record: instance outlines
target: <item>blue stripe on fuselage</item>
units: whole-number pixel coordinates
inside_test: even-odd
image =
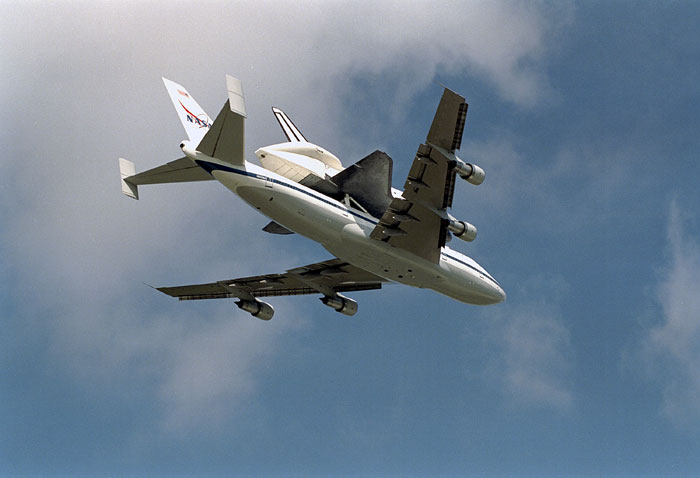
[[[212,171],[219,170],[229,172],[270,182],[289,188],[302,193],[342,211],[347,212],[374,225],[378,224],[377,220],[373,218],[368,218],[344,206],[337,202],[318,195],[294,185],[281,181],[277,179],[223,165],[197,160],[196,163],[201,167],[211,174]]]

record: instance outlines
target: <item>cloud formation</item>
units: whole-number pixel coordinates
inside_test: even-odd
[[[700,424],[700,325],[700,295],[697,288],[700,283],[700,243],[694,235],[688,233],[685,224],[684,215],[674,200],[669,209],[669,220],[667,230],[667,248],[668,262],[656,287],[656,297],[661,307],[661,316],[659,322],[649,330],[643,343],[643,357],[653,377],[662,386],[662,411],[672,422],[681,427],[688,427]]]
[[[484,342],[490,361],[487,368],[488,379],[499,383],[506,402],[511,406],[543,408],[563,412],[571,410],[575,403],[571,381],[571,376],[574,360],[569,330],[554,298],[545,300],[532,293],[526,293],[522,288],[511,293],[507,302],[497,308],[485,310],[482,315],[490,324]],[[532,292],[544,289],[553,292],[553,296],[567,287],[562,280],[537,280],[533,278],[533,282],[537,282],[544,287],[527,287]]]
[[[505,366],[505,385],[508,392],[515,400],[530,405],[542,405],[562,411],[570,409],[573,403],[573,397],[567,380],[571,365],[570,359],[571,347],[568,329],[564,326],[559,315],[541,305],[534,307],[530,306],[511,316],[511,322],[505,330],[503,347]]]
[[[362,5],[352,4],[337,4],[331,17],[337,19],[320,27],[314,43],[326,59],[324,63],[338,75],[384,74],[391,71],[401,72],[397,76],[399,87],[398,98],[405,100],[440,74],[467,74],[481,76],[496,86],[502,97],[521,105],[532,105],[548,86],[538,66],[546,51],[546,37],[549,27],[544,20],[541,9],[529,5],[498,2],[472,4],[461,9],[449,4],[419,3],[407,8],[400,3],[383,2]],[[346,21],[359,8],[366,13],[350,22]],[[356,41],[343,41],[352,36]],[[321,45],[329,44],[330,48]]]

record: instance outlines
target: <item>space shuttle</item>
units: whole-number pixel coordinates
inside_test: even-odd
[[[391,188],[392,162],[391,157],[380,151],[376,151],[346,169],[338,157],[328,150],[308,141],[286,113],[274,106],[272,111],[288,141],[283,143],[266,146],[255,151],[256,156],[264,168],[335,199],[351,202],[375,216],[380,216],[394,197],[400,196],[400,191]]]

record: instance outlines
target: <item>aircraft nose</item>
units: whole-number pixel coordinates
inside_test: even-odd
[[[497,303],[499,303],[505,301],[507,297],[507,295],[503,289],[499,286],[496,286],[496,289],[495,294],[497,299]]]
[[[499,286],[495,284],[489,284],[486,294],[488,296],[490,304],[495,304],[503,302],[507,296],[504,290]]]

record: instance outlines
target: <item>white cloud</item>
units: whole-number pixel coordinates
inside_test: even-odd
[[[397,97],[405,99],[430,82],[435,75],[463,73],[482,76],[496,84],[504,98],[525,105],[532,104],[546,88],[546,80],[537,67],[533,67],[545,52],[547,27],[538,8],[522,4],[495,2],[474,3],[460,8],[454,5],[429,2],[416,2],[408,8],[401,2],[382,2],[363,4],[338,4],[315,42],[320,48],[321,42],[331,44],[325,53],[328,67],[339,75],[364,73],[381,74],[390,71],[401,72],[397,75],[400,91]],[[361,16],[356,15],[357,10],[364,12]]]
[[[129,400],[133,393],[142,393],[158,404],[155,418],[161,431],[170,436],[220,433],[240,411],[249,408],[249,398],[257,392],[261,378],[277,352],[294,340],[294,331],[307,326],[307,322],[285,300],[274,302],[285,313],[267,324],[242,313],[231,301],[222,301],[209,307],[202,304],[179,304],[179,310],[170,313],[165,305],[162,311],[141,310],[137,303],[127,300],[127,304],[112,304],[110,308],[87,299],[71,310],[65,303],[59,307],[69,309],[54,316],[52,354],[66,371],[100,399],[109,396],[111,400]]]
[[[700,242],[685,229],[683,216],[675,201],[670,206],[667,234],[667,252],[669,261],[656,287],[656,297],[661,307],[661,317],[659,322],[649,330],[645,337],[641,351],[643,360],[652,376],[662,387],[662,411],[668,418],[681,427],[695,426],[700,422],[700,297],[698,285],[700,284]]]
[[[172,358],[167,376],[159,391],[159,396],[165,407],[163,427],[168,432],[180,432],[200,428],[219,430],[229,417],[246,407],[246,400],[255,395],[261,375],[267,367],[270,358],[280,348],[279,337],[290,330],[290,320],[278,320],[273,324],[260,323],[247,317],[242,320],[234,320],[230,317],[223,317],[212,323],[200,323],[198,327],[180,336],[178,342],[169,346]],[[285,308],[286,319],[290,319],[290,308]]]
[[[577,236],[595,239],[591,232],[606,224],[619,225],[618,215],[610,204],[625,204],[625,200],[643,188],[638,184],[647,180],[635,178],[636,189],[629,186],[632,171],[639,168],[639,160],[648,160],[648,152],[640,151],[635,145],[605,144],[589,144],[577,146],[567,142],[551,157],[530,157],[519,146],[522,142],[515,133],[500,131],[486,140],[465,140],[463,159],[482,165],[486,171],[486,182],[476,191],[457,191],[454,205],[458,213],[462,203],[470,205],[467,213],[473,217],[477,224],[487,225],[494,219],[498,221],[502,215],[515,216],[510,220],[521,222],[522,233],[561,239]],[[460,195],[468,196],[468,200],[460,202]]]
[[[487,380],[500,384],[506,403],[515,407],[530,407],[552,409],[562,413],[572,409],[574,402],[570,373],[573,365],[573,354],[569,330],[557,306],[555,297],[566,285],[560,280],[541,281],[552,294],[547,302],[521,290],[509,297],[508,302],[483,312],[483,320],[491,322],[484,340],[484,352],[489,356],[486,370]]]
[[[568,329],[563,324],[559,315],[540,304],[536,306],[529,306],[511,315],[509,324],[504,332],[505,387],[514,399],[528,404],[545,406],[560,410],[567,410],[573,405],[573,398],[567,379],[571,364],[569,356],[571,347]]]

